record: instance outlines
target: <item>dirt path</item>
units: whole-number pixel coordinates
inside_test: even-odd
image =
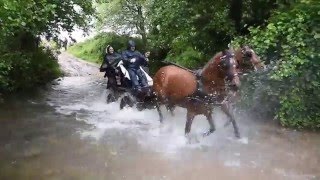
[[[65,76],[102,76],[103,72],[102,74],[99,70],[99,65],[85,61],[75,57],[72,55],[66,52],[62,52],[58,57],[58,62],[61,68],[65,73]]]

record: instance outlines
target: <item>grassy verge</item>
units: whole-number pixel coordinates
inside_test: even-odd
[[[116,52],[121,52],[126,49],[128,40],[133,38],[131,38],[127,36],[120,36],[116,34],[112,33],[101,33],[94,37],[94,38],[86,40],[86,41],[75,44],[68,49],[67,52],[73,55],[78,58],[82,59],[86,61],[100,64],[103,60],[103,56],[105,52],[105,48],[109,45],[113,46]],[[142,47],[142,43],[141,39],[138,39],[134,38],[134,42],[135,41],[137,45],[137,49],[143,51]]]
[[[81,59],[92,63],[97,63],[98,65],[101,61],[102,60],[100,56],[99,58],[99,53],[94,51],[94,45],[95,43],[89,40],[90,41],[84,41],[86,42],[79,43],[68,48],[67,52],[75,56],[76,57]]]

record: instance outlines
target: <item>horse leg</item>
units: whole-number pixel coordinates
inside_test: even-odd
[[[185,127],[185,135],[188,135],[190,132],[192,123],[195,116],[196,115],[188,110],[187,113],[187,119]]]
[[[160,108],[160,105],[157,101],[156,104],[157,111],[159,115],[159,119],[160,123],[163,123],[163,115]]]
[[[226,102],[222,104],[221,108],[224,113],[226,113],[226,115],[230,118],[230,122],[231,121],[234,128],[234,132],[236,137],[239,138],[240,138],[240,135],[239,130],[237,124],[233,115],[230,111],[230,106],[229,108],[228,102],[227,104]]]
[[[205,115],[209,123],[210,127],[210,129],[202,135],[204,136],[204,137],[209,135],[215,131],[216,130],[215,127],[212,116],[212,112],[209,112]]]
[[[239,98],[239,93],[234,93],[231,98],[232,99],[228,99],[231,100],[232,102],[236,102]],[[224,124],[224,128],[225,127],[229,126],[232,122],[231,119],[230,119]],[[231,104],[227,105],[229,106],[229,109],[233,109],[234,108]]]
[[[169,110],[172,117],[173,115],[174,117],[174,109],[175,109],[174,105],[169,103],[166,107],[167,107],[167,110]]]

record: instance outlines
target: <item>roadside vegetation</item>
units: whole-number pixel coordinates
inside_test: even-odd
[[[6,93],[16,91],[24,91],[28,89],[32,89],[40,85],[45,84],[51,80],[61,75],[61,72],[57,63],[56,54],[44,46],[41,42],[41,37],[49,41],[60,42],[58,35],[61,30],[71,32],[76,27],[87,27],[89,21],[88,17],[94,13],[91,1],[83,1],[63,2],[51,0],[32,0],[28,1],[20,0],[2,0],[0,3],[0,93]]]
[[[107,45],[112,45],[119,52],[126,48],[128,40],[132,38],[137,42],[139,52],[151,51],[151,75],[162,65],[161,60],[167,60],[192,69],[200,68],[217,52],[226,48],[229,43],[236,48],[243,44],[250,45],[268,66],[268,70],[261,72],[253,72],[242,79],[243,85],[241,90],[242,98],[237,106],[251,112],[261,118],[276,119],[284,126],[311,129],[320,129],[320,51],[320,0],[272,0],[268,1],[260,0],[231,0],[201,1],[197,2],[186,0],[127,0],[67,1],[61,2],[50,0],[31,1],[13,0],[5,0],[0,2],[0,93],[9,92],[31,88],[44,84],[61,75],[54,53],[41,44],[40,37],[51,41],[60,42],[58,35],[61,30],[72,32],[75,27],[87,30],[93,16],[96,21],[95,28],[101,32],[95,37],[84,42],[75,44],[68,49],[69,52],[82,59],[100,64]],[[113,33],[104,33],[105,29],[111,30]]]

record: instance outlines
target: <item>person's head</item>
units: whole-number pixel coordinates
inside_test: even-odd
[[[135,51],[136,44],[135,43],[133,40],[129,40],[128,43],[128,49],[132,51]]]
[[[114,52],[114,50],[112,46],[108,45],[106,48],[106,53],[109,54],[113,54]]]
[[[145,57],[147,57],[147,59],[150,55],[150,51],[146,51],[148,52],[145,52]]]

